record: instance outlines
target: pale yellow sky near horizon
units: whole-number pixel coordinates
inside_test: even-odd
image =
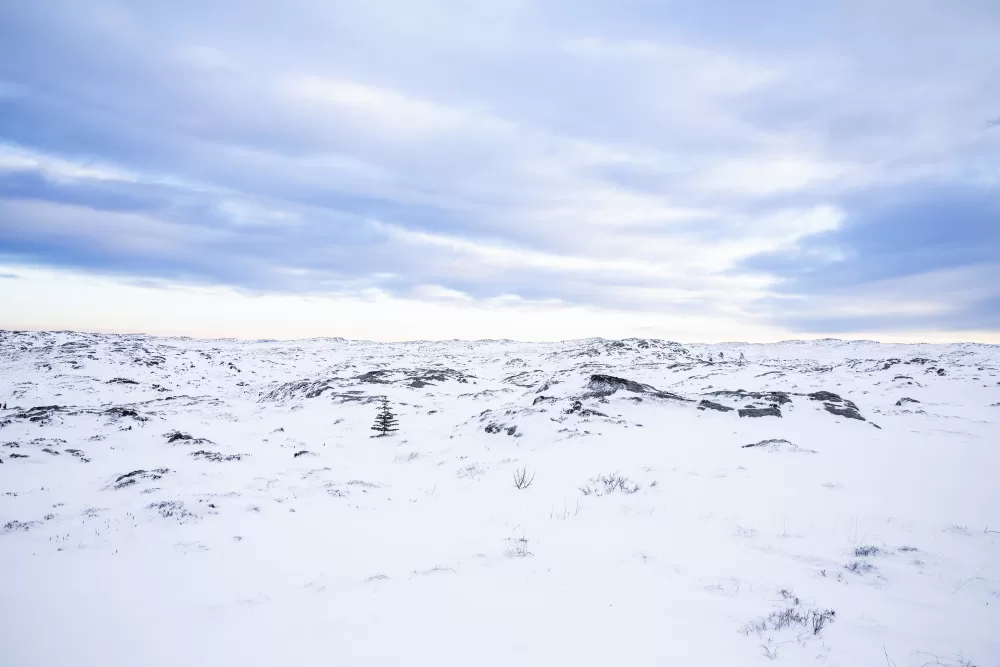
[[[140,284],[122,279],[35,267],[0,266],[0,322],[0,330],[68,330],[108,333],[140,333],[201,338],[292,339],[331,337],[381,341],[473,339],[509,339],[531,341],[552,341],[596,337],[613,338],[646,337],[695,343],[740,342],[763,343],[794,339],[842,338],[901,343],[936,343],[959,342],[1000,343],[1000,332],[950,331],[803,333],[777,328],[765,322],[653,312],[621,311],[548,302],[530,302],[511,297],[482,301],[451,297],[425,300],[405,299],[374,291],[363,298],[282,294],[250,294],[224,287]]]

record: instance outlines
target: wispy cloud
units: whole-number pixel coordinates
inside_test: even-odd
[[[836,3],[804,11],[793,3],[768,3],[751,11],[735,0],[669,8],[647,3],[443,2],[290,2],[278,21],[262,3],[224,0],[210,11],[194,2],[164,8],[101,0],[83,6],[66,0],[47,7],[9,2],[0,13],[0,260],[128,280],[229,287],[254,293],[362,298],[371,293],[464,309],[511,296],[549,308],[595,308],[644,315],[699,313],[722,331],[765,324],[794,333],[996,329],[997,288],[975,285],[997,273],[1000,254],[995,199],[1000,151],[994,91],[1000,76],[999,14],[987,4]]]

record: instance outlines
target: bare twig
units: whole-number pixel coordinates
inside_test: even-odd
[[[535,477],[535,473],[533,471],[529,479],[526,466],[515,470],[513,477],[513,486],[518,489],[521,490],[525,489],[531,486]]]
[[[982,572],[982,567],[977,573],[961,584],[955,589],[954,588],[953,594],[958,592],[960,589],[973,580],[978,578],[980,573]]]
[[[896,667],[895,663],[889,658],[883,637],[882,642],[884,654],[887,662],[888,667]]]

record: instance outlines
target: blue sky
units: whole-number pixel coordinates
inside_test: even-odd
[[[822,336],[1000,341],[1000,5],[989,0],[840,2],[444,0],[140,2],[50,0],[0,5],[0,327],[63,328],[247,337],[338,335],[373,338],[656,336],[686,340],[766,340]]]

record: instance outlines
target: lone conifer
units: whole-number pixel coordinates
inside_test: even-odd
[[[378,437],[382,437],[397,431],[398,422],[389,405],[387,397],[382,396],[382,401],[378,409],[374,425],[373,424],[372,429],[378,432]]]

